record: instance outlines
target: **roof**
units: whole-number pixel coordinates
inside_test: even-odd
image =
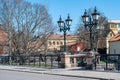
[[[120,23],[120,20],[108,20],[109,23]]]
[[[110,42],[119,41],[120,41],[120,34],[118,34],[116,35],[109,40]]]
[[[64,39],[64,35],[62,34],[52,34],[51,36],[50,34],[49,40],[63,40]],[[70,35],[66,34],[66,40],[76,40],[77,39],[77,35]]]

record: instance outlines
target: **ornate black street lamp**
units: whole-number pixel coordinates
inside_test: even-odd
[[[94,12],[90,15],[89,16],[86,10],[85,9],[84,16],[83,14],[82,18],[85,28],[88,28],[90,35],[90,49],[93,50],[93,36],[94,32],[93,34],[94,27],[95,29],[98,21],[99,15],[99,14],[96,9],[96,8],[95,6]]]
[[[72,19],[70,19],[69,13],[68,16],[66,20],[64,21],[62,21],[61,15],[58,22],[57,20],[58,25],[60,28],[60,32],[63,31],[64,35],[64,52],[66,52],[66,31],[68,30],[69,32],[72,21]]]

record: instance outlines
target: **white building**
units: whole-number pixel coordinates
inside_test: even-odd
[[[110,54],[120,54],[120,34],[118,34],[116,35],[110,39],[109,44],[109,50]]]

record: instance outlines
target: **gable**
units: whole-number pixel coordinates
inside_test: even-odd
[[[120,34],[118,34],[116,35],[109,40],[109,42],[113,42],[120,41]]]

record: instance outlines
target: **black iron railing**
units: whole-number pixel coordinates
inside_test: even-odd
[[[34,66],[46,68],[59,68],[60,66],[61,61],[60,56],[59,54],[34,54],[30,55],[19,55],[5,56],[4,55],[0,56],[0,64],[7,65],[15,65],[30,66]],[[10,58],[11,56],[11,60]]]
[[[6,55],[8,56],[4,55],[0,56],[0,64],[5,65],[11,65],[26,66],[33,66],[45,68],[60,68],[61,66],[61,55],[59,54],[33,54],[31,55],[11,55],[13,56]],[[95,59],[93,63],[95,67],[95,69],[111,70],[112,71],[116,70],[119,71],[120,69],[120,54],[105,54],[103,55],[97,55],[96,54]],[[78,57],[76,58],[78,63],[78,67],[84,67],[86,66],[84,62],[85,61],[85,57]]]
[[[95,66],[97,70],[98,66],[104,69],[105,70],[118,70],[119,72],[120,68],[120,54],[102,54],[104,55],[96,55],[95,57],[96,61],[95,59],[96,62],[95,63],[96,65]],[[100,60],[98,64],[97,58],[98,60],[98,56],[100,57]]]

